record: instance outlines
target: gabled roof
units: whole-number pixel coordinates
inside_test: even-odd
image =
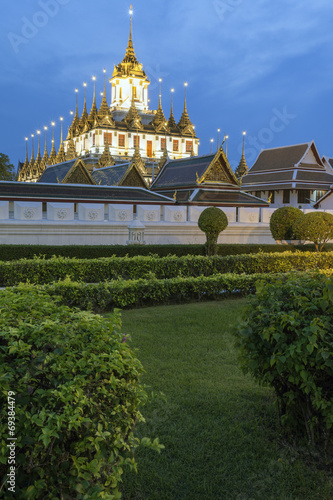
[[[64,183],[81,184],[95,184],[95,180],[91,176],[86,168],[83,160],[79,159],[75,159],[47,167],[43,173],[40,177],[37,182],[42,183],[59,183],[66,184]]]
[[[262,150],[253,166],[251,168],[248,175],[268,171],[277,171],[302,167],[307,168],[315,168],[323,171],[324,166],[313,141],[312,142],[296,145],[275,148]],[[304,160],[311,150],[315,159],[312,163],[305,163]]]
[[[5,181],[0,181],[0,200],[54,201],[83,202],[123,203],[165,204],[170,205],[175,204],[174,200],[160,194],[152,192],[147,189],[136,187],[85,185],[31,182]]]
[[[91,174],[97,185],[112,186],[135,186],[140,187],[147,188],[146,183],[139,170],[136,166],[134,162],[111,166],[110,166],[94,170]]]
[[[327,165],[327,171],[329,172],[333,171],[333,158],[327,157],[328,156],[323,156],[322,161],[323,162],[326,167]]]
[[[249,191],[262,191],[283,189],[298,189],[327,190],[333,182],[333,175],[327,171],[323,162],[313,141],[309,143],[270,149],[261,151],[256,161],[250,170],[248,174],[243,177],[242,184],[242,189]]]
[[[194,156],[186,159],[172,160],[167,161],[151,187],[152,190],[159,190],[176,188],[197,187],[201,185],[213,184],[226,185],[239,189],[237,180],[231,168],[222,148],[215,154],[200,156]]]

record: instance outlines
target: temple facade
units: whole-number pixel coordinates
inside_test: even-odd
[[[115,66],[112,76],[109,80],[111,87],[111,103],[108,103],[106,95],[106,70],[104,70],[104,88],[100,105],[97,108],[96,99],[95,77],[94,82],[93,104],[88,114],[85,94],[82,114],[79,115],[77,97],[75,112],[65,140],[63,136],[63,129],[61,121],[61,138],[58,153],[55,148],[54,135],[54,127],[51,153],[48,153],[46,131],[44,153],[42,157],[40,142],[40,130],[38,134],[38,150],[36,159],[34,155],[33,142],[30,161],[27,149],[25,162],[19,166],[18,181],[36,182],[48,166],[62,163],[79,158],[95,164],[94,169],[132,161],[134,157],[137,164],[141,164],[141,175],[149,182],[153,172],[157,172],[167,158],[180,159],[198,155],[199,141],[187,110],[186,89],[187,85],[185,82],[185,92],[184,107],[179,121],[177,123],[174,116],[172,96],[170,114],[166,117],[162,108],[161,85],[160,79],[159,102],[157,110],[150,110],[148,90],[150,82],[141,64],[135,54],[132,37],[132,16],[130,22],[129,38],[125,55],[121,63]]]

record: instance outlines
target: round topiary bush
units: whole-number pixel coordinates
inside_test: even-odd
[[[202,212],[199,218],[198,223],[199,228],[205,233],[207,238],[206,247],[207,255],[211,255],[216,254],[218,236],[228,225],[228,221],[227,217],[224,212],[220,209],[216,207],[209,207]]]
[[[333,239],[333,214],[322,212],[311,212],[306,214],[295,222],[293,229],[297,238],[312,242],[314,243],[318,252],[320,252],[324,246],[328,241]]]
[[[5,493],[5,498],[26,498],[30,499],[55,498],[95,499],[99,498],[116,499],[121,497],[118,488],[124,466],[135,468],[135,462],[131,453],[138,443],[132,432],[136,422],[144,420],[138,408],[146,399],[146,394],[139,382],[142,366],[128,346],[122,333],[119,313],[115,313],[107,319],[89,312],[74,310],[59,304],[44,292],[36,290],[33,286],[21,285],[13,291],[9,289],[0,292],[0,377],[1,381],[0,438],[0,472],[4,482],[0,487]],[[8,479],[8,472],[12,473],[15,494]],[[10,465],[9,457],[14,457]],[[10,437],[18,438],[11,442]],[[13,449],[8,449],[9,442]]]
[[[274,211],[271,217],[270,222],[270,230],[272,235],[275,240],[291,240],[296,239],[293,228],[295,222],[301,217],[305,215],[300,209],[293,207],[281,207]]]

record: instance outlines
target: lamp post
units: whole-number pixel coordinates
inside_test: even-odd
[[[217,131],[218,132],[217,139],[217,150],[219,150],[219,146],[220,134],[220,128],[218,128]]]
[[[213,145],[214,139],[212,138],[210,139],[211,145],[211,155],[213,151]]]

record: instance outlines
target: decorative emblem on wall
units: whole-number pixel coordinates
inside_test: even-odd
[[[26,219],[32,219],[36,214],[36,209],[32,208],[29,208],[25,209],[23,214]]]
[[[118,219],[122,221],[125,221],[127,217],[127,213],[126,210],[123,210],[119,212],[118,215]]]
[[[59,209],[57,212],[57,217],[62,220],[66,218],[68,214],[68,210],[64,209]]]
[[[155,212],[153,211],[151,211],[147,213],[147,220],[150,221],[154,221],[156,219],[155,214]]]
[[[177,211],[173,213],[173,217],[174,221],[179,222],[184,220],[183,217],[183,212],[179,211]]]
[[[255,214],[251,214],[249,215],[249,219],[251,222],[255,222],[256,220],[256,215]]]
[[[98,210],[90,210],[88,213],[88,218],[93,221],[97,219],[99,215],[99,214]]]

